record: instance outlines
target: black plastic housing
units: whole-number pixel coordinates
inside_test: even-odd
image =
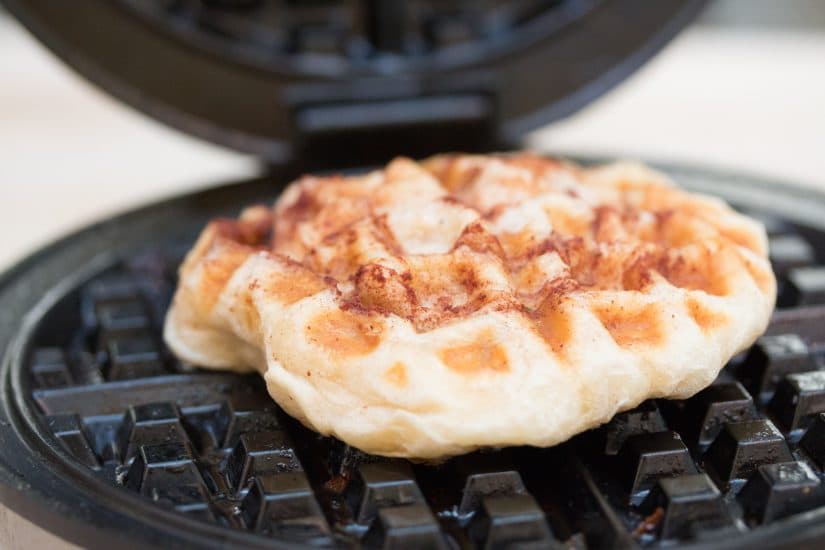
[[[118,98],[157,119],[192,134],[259,157],[272,164],[292,163],[313,169],[382,163],[398,153],[416,157],[449,150],[482,151],[516,146],[528,131],[576,111],[619,83],[652,56],[697,14],[704,0],[491,0],[467,1],[394,0],[283,2],[279,0],[227,1],[181,0],[75,0],[69,3],[46,0],[2,0],[33,34],[76,70]]]

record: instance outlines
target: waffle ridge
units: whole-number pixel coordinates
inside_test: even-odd
[[[383,170],[355,177],[305,177],[288,187],[273,209],[261,206],[246,209],[237,220],[216,220],[207,227],[181,267],[179,287],[164,329],[167,343],[181,358],[206,367],[262,371],[272,396],[286,411],[311,427],[375,454],[433,459],[486,446],[558,443],[652,397],[688,397],[710,383],[727,360],[763,333],[775,300],[776,285],[767,257],[765,229],[718,200],[681,191],[657,172],[629,162],[586,169],[528,153],[488,156],[444,155],[420,163],[398,158]],[[529,405],[497,415],[485,409],[504,392],[507,400],[557,400],[556,406]]]

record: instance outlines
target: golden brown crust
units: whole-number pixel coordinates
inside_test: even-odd
[[[181,284],[167,323],[167,341],[180,354],[214,367],[253,366],[266,371],[271,393],[287,411],[324,433],[333,433],[369,451],[395,455],[438,456],[487,444],[556,442],[652,395],[685,395],[700,388],[732,353],[751,342],[767,322],[776,287],[766,256],[766,237],[761,227],[714,199],[693,195],[674,187],[659,174],[631,164],[583,169],[529,153],[491,156],[443,155],[419,164],[399,158],[382,171],[354,177],[303,177],[286,190],[274,208],[251,207],[237,220],[215,220],[206,229],[181,268]],[[505,435],[476,431],[447,415],[451,407],[482,416],[472,392],[493,391],[496,379],[513,391],[526,391],[519,381],[537,378],[573,383],[565,410],[573,416],[546,421],[547,432],[534,436],[516,429]],[[683,347],[704,341],[715,351],[692,362],[664,365],[665,350],[679,349],[677,363],[689,355]],[[472,385],[452,405],[436,395],[456,380]],[[328,413],[346,405],[359,405],[359,419]],[[608,389],[598,387],[601,371]],[[391,434],[413,441],[391,441]],[[609,379],[624,376],[625,386]]]
[[[394,206],[394,177],[405,180],[415,168],[410,161],[396,161],[382,176],[301,178],[279,202],[275,218],[265,207],[249,208],[239,220],[216,219],[206,231],[221,254],[205,256],[200,291],[204,308],[211,307],[235,270],[255,251],[264,249],[274,227],[273,251],[295,267],[289,278],[280,273],[264,284],[268,292],[287,305],[333,286],[353,288],[340,299],[346,309],[403,317],[421,331],[430,331],[485,309],[525,312],[574,292],[615,290],[644,291],[660,276],[676,287],[724,297],[729,291],[729,272],[745,269],[765,292],[773,280],[767,270],[735,252],[739,246],[755,252],[764,249],[751,228],[715,222],[708,216],[707,203],[674,188],[637,180],[618,180],[612,187],[621,194],[608,204],[575,204],[582,192],[568,185],[555,188],[546,178],[582,172],[551,159],[528,154],[493,157],[446,155],[427,160],[422,166],[437,178],[436,186],[431,183],[425,196],[464,212],[457,237],[443,254],[411,254],[399,243],[385,208]],[[490,224],[503,216],[512,204],[547,195],[555,198],[539,206],[553,227],[545,236],[525,228],[518,231],[494,231]],[[636,342],[657,343],[657,323],[635,316],[621,318],[600,306],[594,312],[621,346]],[[556,353],[564,348],[564,330],[547,328],[551,316],[559,326],[564,324],[553,306],[544,305],[538,314],[529,316]],[[433,241],[442,221],[427,226],[414,219],[398,232]],[[687,302],[691,315],[705,331],[721,317],[693,300]],[[565,267],[563,272],[549,280],[534,259],[553,252]],[[514,191],[515,201],[506,196],[492,208],[484,209],[489,200],[487,184]],[[490,281],[488,271],[493,270],[506,282]],[[339,320],[351,329],[343,315]]]

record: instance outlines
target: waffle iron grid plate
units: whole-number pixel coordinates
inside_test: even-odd
[[[198,193],[140,209],[74,234],[27,259],[0,279],[0,343],[4,348],[0,422],[0,496],[17,511],[69,540],[92,547],[128,546],[289,548],[306,545],[342,548],[618,548],[692,546],[708,548],[799,547],[825,539],[825,306],[825,235],[825,195],[755,179],[685,168],[665,167],[684,187],[722,196],[741,209],[765,220],[770,234],[774,267],[780,279],[780,309],[767,333],[750,351],[733,359],[712,386],[686,401],[650,401],[598,428],[552,449],[514,448],[469,454],[436,466],[372,457],[305,429],[276,408],[258,377],[201,371],[177,362],[163,346],[159,328],[174,287],[176,266],[206,220],[217,215],[231,215],[252,201],[272,202],[287,176],[278,175]]]

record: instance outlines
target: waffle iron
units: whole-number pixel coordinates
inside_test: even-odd
[[[551,449],[515,448],[472,453],[434,466],[371,456],[303,428],[274,405],[257,377],[202,371],[176,361],[163,346],[160,328],[181,258],[209,218],[235,214],[246,204],[272,201],[290,179],[305,170],[357,170],[395,154],[422,155],[445,150],[481,151],[515,146],[527,130],[580,108],[638,67],[693,17],[703,2],[688,0],[337,1],[329,0],[75,0],[71,7],[48,0],[5,0],[10,10],[39,38],[76,69],[129,104],[190,133],[257,155],[268,164],[263,176],[144,207],[77,232],[30,256],[0,277],[0,500],[33,522],[67,540],[87,547],[250,548],[753,548],[816,548],[825,544],[825,232],[825,194],[760,179],[686,167],[659,166],[687,188],[720,196],[766,223],[771,239],[771,258],[780,283],[780,306],[765,337],[728,364],[713,385],[686,401],[651,400],[614,418],[610,423]]]

